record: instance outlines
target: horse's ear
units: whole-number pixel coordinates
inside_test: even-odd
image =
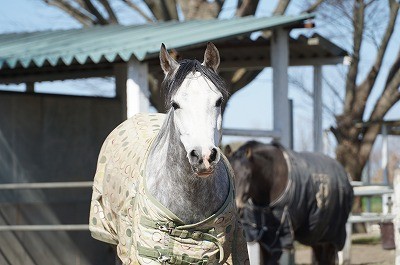
[[[171,72],[175,71],[176,68],[178,68],[179,64],[171,57],[166,48],[164,44],[162,43],[159,56],[160,60],[160,64],[162,69],[163,70],[165,75],[166,75]]]
[[[216,72],[218,67],[220,63],[220,59],[219,52],[215,45],[211,42],[209,42],[208,41],[207,46],[204,56],[204,60],[202,64],[203,65],[210,68]]]
[[[232,150],[231,146],[229,144],[225,146],[224,151],[224,155],[229,158],[230,157],[231,157],[233,153]]]
[[[252,154],[253,156],[252,151],[252,149],[248,147],[249,148],[246,148],[245,154],[247,159],[250,159],[248,160],[252,159]]]

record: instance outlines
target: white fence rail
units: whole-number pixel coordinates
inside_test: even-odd
[[[54,189],[77,188],[91,188],[93,185],[93,181],[81,181],[79,182],[50,182],[28,183],[6,183],[0,184],[0,190],[12,190],[35,189]],[[47,224],[43,225],[0,225],[0,232],[23,231],[80,231],[87,231],[89,228],[88,224]]]
[[[396,216],[390,212],[391,205],[385,205],[392,200],[383,199],[385,198],[393,197],[394,190],[388,186],[376,185],[366,185],[364,186],[362,182],[352,182],[355,197],[356,196],[365,197],[378,196],[382,196],[382,213],[375,213],[365,212],[358,215],[350,215],[346,227],[347,236],[345,245],[343,249],[339,254],[339,263],[346,265],[351,264],[351,246],[352,224],[355,223],[376,223],[391,222]]]
[[[28,189],[48,189],[69,188],[88,188],[93,186],[93,181],[82,181],[80,182],[50,182],[28,183],[6,183],[0,184],[0,190],[9,190]]]

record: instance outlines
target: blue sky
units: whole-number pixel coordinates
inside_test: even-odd
[[[252,83],[231,97],[224,118],[224,127],[233,128],[272,129],[272,78],[270,69],[265,69]],[[41,30],[77,28],[81,26],[67,15],[56,8],[47,6],[40,0],[0,0],[0,33],[13,32],[36,31]],[[288,96],[294,100],[294,120],[295,150],[312,149],[312,104],[312,100],[294,87],[290,87]],[[113,84],[112,80],[104,82],[97,79],[87,82],[78,84],[72,81],[61,84],[57,82],[41,84],[37,86],[39,91],[46,91],[61,86],[66,87],[75,93],[93,89],[104,95],[112,95]],[[323,26],[319,28],[321,24],[317,18],[316,29],[322,34],[331,38],[333,42],[340,43],[345,49],[349,44],[349,36],[334,35],[330,29]],[[369,69],[368,67],[373,61],[375,55],[374,48],[370,43],[366,43],[363,47],[362,53],[361,70],[365,72]],[[312,88],[312,67],[298,67],[290,69],[290,74],[302,77],[307,87]],[[398,43],[400,43],[400,27],[397,27],[396,38],[391,43],[389,56],[385,57],[383,71],[387,72],[397,51]],[[134,12],[127,9],[122,10],[123,6],[117,4],[116,8],[123,11],[120,19],[124,24],[145,23]],[[257,14],[259,16],[269,15],[274,7],[276,1],[261,0]],[[331,78],[335,84],[340,88],[344,87],[344,83],[340,81],[336,70],[332,67],[324,67],[324,73],[327,78]],[[228,18],[233,16],[235,10],[236,0],[227,0],[220,17]],[[379,94],[379,87],[383,87],[386,74],[381,74],[377,83],[378,88],[368,105],[367,112],[371,111],[372,104],[377,98]],[[340,112],[340,103],[332,101],[332,96],[325,88],[324,99],[325,103],[331,106],[337,105],[336,109]],[[387,119],[400,119],[400,108],[398,103],[387,115]],[[323,129],[329,128],[334,122],[333,117],[324,112]],[[301,1],[294,1],[290,6],[288,13],[299,13]],[[226,138],[226,141],[237,140],[236,138]],[[331,137],[330,142],[334,146],[334,142]],[[311,35],[311,30],[304,32]],[[24,89],[21,85],[18,89]],[[293,34],[297,34],[294,30]]]

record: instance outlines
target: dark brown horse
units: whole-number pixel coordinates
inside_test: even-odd
[[[277,143],[267,145],[254,141],[250,141],[241,147],[234,153],[226,153],[235,172],[236,192],[236,200],[246,236],[248,242],[256,241],[260,243],[264,264],[277,264],[283,249],[292,249],[294,240],[313,248],[313,264],[329,265],[337,263],[337,252],[343,248],[346,236],[345,225],[351,208],[353,197],[353,191],[345,171],[341,165],[333,159],[321,154],[306,152],[298,153],[287,150]]]

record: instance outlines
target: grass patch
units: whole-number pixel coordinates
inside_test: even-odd
[[[369,197],[370,201],[370,212],[381,213],[382,211],[382,197],[380,196],[372,196],[374,197]],[[367,197],[363,197],[362,200],[362,207],[364,212],[368,212],[367,205],[368,207],[368,199]]]

